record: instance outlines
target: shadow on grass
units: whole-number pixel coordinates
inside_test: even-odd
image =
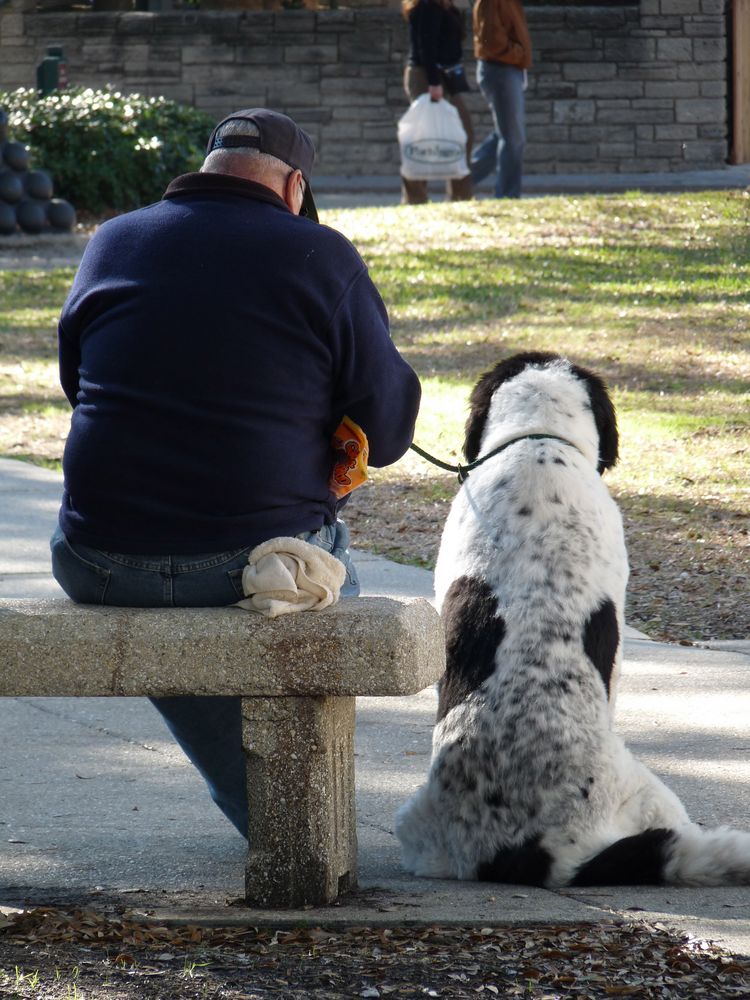
[[[633,525],[637,525],[639,518],[655,518],[666,521],[675,526],[675,536],[682,537],[677,525],[686,518],[695,519],[695,525],[709,531],[713,527],[738,523],[746,530],[750,529],[750,511],[743,507],[731,505],[721,498],[706,499],[696,497],[687,493],[680,495],[673,493],[660,494],[631,492],[626,488],[619,487],[610,481],[607,486],[622,508],[625,517],[630,519]]]
[[[0,326],[0,350],[5,364],[27,360],[45,360],[57,365],[58,353],[57,333],[54,326],[41,328],[34,326],[17,326],[9,328]]]
[[[0,294],[4,301],[4,309],[38,308],[42,297],[58,301],[61,305],[70,288],[76,269],[71,266],[47,270],[35,269],[0,270]]]
[[[512,308],[514,297],[532,295],[539,300],[578,301],[611,306],[614,296],[619,303],[664,305],[749,303],[750,292],[736,263],[747,259],[750,243],[750,228],[747,237],[735,247],[724,243],[714,247],[644,246],[636,242],[605,246],[572,246],[559,248],[483,250],[449,251],[433,249],[414,253],[385,254],[371,258],[371,271],[389,306],[398,307],[444,299],[474,305],[501,304],[505,311]]]
[[[4,395],[0,395],[0,417],[13,417],[43,415],[53,412],[67,417],[72,412],[70,404],[62,394],[62,390],[57,385],[50,387],[49,392],[23,392]]]
[[[482,374],[500,361],[520,351],[535,350],[548,350],[566,355],[574,362],[597,371],[608,381],[611,387],[659,393],[649,403],[649,407],[658,410],[670,410],[675,406],[670,397],[683,394],[698,395],[720,392],[739,397],[748,395],[748,380],[718,376],[686,355],[680,365],[665,366],[654,362],[629,362],[613,358],[596,345],[568,350],[563,340],[547,334],[538,338],[526,336],[517,328],[510,335],[504,330],[480,340],[475,339],[477,330],[472,326],[473,337],[465,342],[440,342],[438,332],[433,343],[404,345],[403,324],[394,325],[394,337],[404,357],[420,376],[441,376],[451,381],[473,383]],[[707,415],[714,415],[719,402],[712,400],[705,403]]]

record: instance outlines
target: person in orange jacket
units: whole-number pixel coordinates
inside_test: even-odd
[[[474,152],[471,163],[472,178],[475,185],[495,169],[496,173],[495,196],[499,198],[517,198],[521,197],[525,130],[525,93],[528,69],[532,64],[531,42],[524,10],[520,0],[477,0],[473,10],[474,51],[477,59],[477,82],[492,111],[494,129]]]

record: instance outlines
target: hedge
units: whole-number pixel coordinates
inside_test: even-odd
[[[163,98],[121,93],[116,91],[73,88],[40,97],[35,90],[22,88],[12,92],[0,93],[0,107],[8,112],[11,138],[24,142],[30,147],[33,166],[52,174],[57,193],[82,209],[96,214],[108,209],[126,210],[159,200],[171,178],[200,166],[213,123],[207,114]]]

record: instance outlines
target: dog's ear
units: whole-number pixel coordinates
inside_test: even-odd
[[[599,438],[599,459],[597,468],[600,474],[615,465],[618,459],[619,437],[615,409],[610,397],[607,385],[601,377],[587,369],[572,364],[571,371],[586,385]]]
[[[529,365],[541,366],[560,359],[559,355],[547,352],[525,352],[513,356],[497,364],[494,368],[483,375],[474,388],[470,397],[470,410],[466,425],[464,453],[467,460],[472,463],[478,456],[489,410],[493,394],[502,383],[516,377]]]

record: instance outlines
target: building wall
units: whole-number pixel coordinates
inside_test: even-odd
[[[264,104],[287,112],[314,135],[319,152],[318,173],[333,175],[393,174],[398,168],[396,121],[407,105],[400,85],[408,37],[399,11],[389,8],[322,10],[37,13],[31,0],[11,0],[0,8],[0,90],[35,84],[35,67],[50,44],[63,45],[71,84],[159,94],[202,108],[218,119],[233,109]],[[723,0],[645,0],[630,6],[528,6],[527,11],[534,48],[527,107],[527,170],[531,173],[667,171],[723,167],[727,158],[727,26]],[[482,96],[476,91],[469,96],[479,135],[492,125]]]

